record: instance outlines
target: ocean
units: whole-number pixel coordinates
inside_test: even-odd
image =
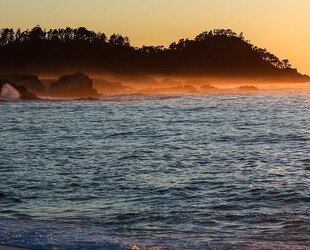
[[[254,93],[249,94],[195,95],[131,95],[103,97],[100,101],[67,101],[59,100],[0,102],[0,245],[19,247],[36,250],[95,249],[214,249],[219,250],[242,249],[310,249],[310,93]]]

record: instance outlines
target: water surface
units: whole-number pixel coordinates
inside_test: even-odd
[[[280,94],[217,95],[193,96],[153,96],[135,95],[103,98],[100,102],[64,101],[0,102],[0,244],[24,247],[34,249],[129,249],[133,246],[175,249],[310,249],[310,178],[310,111],[310,94]]]

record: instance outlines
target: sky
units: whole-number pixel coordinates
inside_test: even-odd
[[[119,33],[129,37],[133,46],[152,45],[163,45],[167,46],[174,41],[178,41],[181,38],[188,38],[192,39],[201,32],[218,28],[231,29],[237,33],[243,32],[246,39],[255,45],[266,49],[281,59],[289,59],[293,67],[298,68],[299,72],[310,75],[310,0],[0,0],[0,28],[6,27],[26,29],[39,25],[43,28],[62,28],[68,26],[74,28],[82,26],[95,31],[101,31],[108,35]]]

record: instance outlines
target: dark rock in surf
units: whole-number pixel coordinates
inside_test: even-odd
[[[41,98],[39,98],[34,94],[28,91],[26,87],[24,86],[12,86],[21,94],[20,99],[25,100],[38,100]]]
[[[0,74],[0,79],[2,79],[6,80],[6,83],[13,84],[16,86],[25,87],[27,90],[28,91],[35,94],[35,95],[39,95],[44,94],[46,90],[44,86],[40,81],[38,77],[38,76],[33,75],[21,74]]]
[[[145,94],[197,94],[201,93],[194,87],[189,85],[183,85],[185,86],[180,86],[164,88],[149,88],[141,90],[142,93]]]
[[[86,98],[78,98],[74,100],[81,101],[99,101],[99,99],[97,98],[90,97]]]
[[[18,85],[14,83],[11,83],[6,80],[4,80],[0,79],[0,92],[1,92],[4,85],[7,84],[11,85],[14,89],[18,91],[20,95],[20,99],[23,100],[39,100],[39,98],[34,94],[28,91],[28,90],[25,86],[21,85]]]
[[[208,84],[204,85],[199,88],[199,91],[204,92],[202,93],[206,92],[217,91],[218,89],[218,88]]]
[[[93,81],[93,85],[96,90],[100,93],[105,94],[125,94],[132,93],[134,90],[130,87],[124,85],[118,82],[112,82],[104,80],[98,79],[94,79]]]
[[[58,81],[54,82],[51,83],[49,89],[49,95],[57,97],[74,98],[84,98],[93,97],[95,98],[99,96],[98,92],[93,88],[93,82],[88,76],[83,73],[79,72],[71,75],[67,75],[60,77]]]
[[[240,91],[245,91],[248,92],[246,91],[253,92],[251,91],[256,91],[259,89],[256,87],[251,85],[249,86],[245,85],[247,86],[242,86],[238,88]]]

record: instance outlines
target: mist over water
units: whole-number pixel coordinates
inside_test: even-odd
[[[108,97],[98,102],[56,101],[1,103],[0,152],[0,244],[40,249],[129,249],[134,245],[141,247],[159,247],[171,249],[310,249],[310,211],[309,207],[310,153],[310,95],[299,93],[257,94],[171,96],[151,95]]]

